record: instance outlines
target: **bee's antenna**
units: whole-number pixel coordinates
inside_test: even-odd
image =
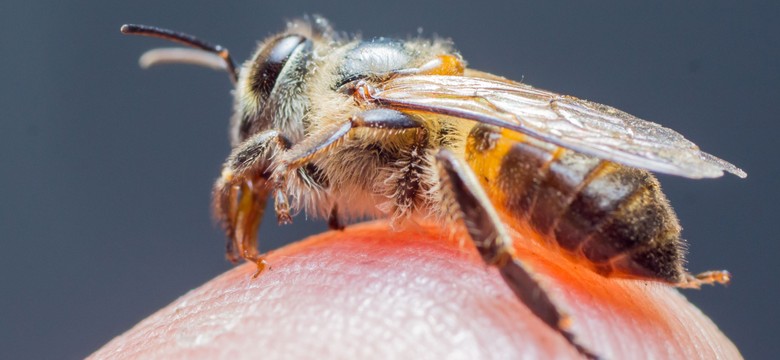
[[[211,53],[221,58],[224,62],[230,78],[233,83],[237,83],[238,75],[235,64],[227,49],[219,45],[212,44],[185,33],[170,30],[152,26],[132,24],[125,24],[119,30],[124,34],[138,35],[145,36],[156,37],[176,42],[195,48]]]

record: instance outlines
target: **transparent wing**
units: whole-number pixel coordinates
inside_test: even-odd
[[[615,108],[600,104],[535,88],[527,85],[506,80],[484,73],[471,72],[485,77],[457,76],[402,76],[385,81],[371,94],[371,98],[385,106],[435,113],[468,119],[517,131],[542,140],[589,155],[648,170],[692,178],[708,178],[722,176],[725,170],[744,179],[746,173],[732,164],[704,152],[677,132],[648,121],[642,120]]]

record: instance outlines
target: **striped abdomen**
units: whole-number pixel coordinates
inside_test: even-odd
[[[620,165],[565,149],[507,130],[499,130],[480,125],[471,132],[466,150],[467,161],[475,171],[496,205],[504,211],[524,221],[547,239],[553,239],[562,249],[570,254],[587,260],[598,273],[614,276],[650,278],[673,282],[679,281],[683,275],[683,252],[678,221],[657,181],[649,172]]]

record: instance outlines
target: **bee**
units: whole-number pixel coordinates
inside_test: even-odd
[[[585,263],[602,276],[660,281],[683,288],[730,281],[727,271],[710,271],[693,276],[684,269],[684,242],[676,215],[651,171],[691,178],[715,178],[729,172],[743,178],[747,173],[729,163],[702,151],[679,133],[609,106],[551,92],[469,68],[450,42],[441,40],[376,38],[365,40],[335,32],[324,18],[316,16],[289,23],[285,31],[264,40],[250,59],[237,68],[226,49],[178,32],[142,25],[123,25],[122,33],[160,37],[192,47],[154,49],[141,56],[142,66],[181,61],[225,70],[235,85],[230,138],[233,147],[213,188],[213,212],[226,231],[228,260],[246,259],[257,264],[258,274],[267,266],[257,247],[257,231],[268,199],[272,197],[278,222],[287,225],[298,210],[328,219],[329,227],[342,230],[344,221],[352,218],[385,217],[397,222],[425,218],[460,222],[486,263],[495,266],[519,300],[587,357],[597,356],[578,342],[567,316],[527,265],[517,258],[507,228],[521,223],[542,236],[549,246]]]

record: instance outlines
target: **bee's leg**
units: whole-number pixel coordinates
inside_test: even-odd
[[[339,218],[338,212],[338,208],[336,204],[334,204],[328,217],[328,221],[327,221],[329,229],[334,230],[342,231],[345,227],[344,225]]]
[[[515,256],[512,241],[492,204],[468,165],[460,160],[447,150],[441,150],[436,156],[437,169],[442,183],[442,190],[454,217],[462,219],[466,229],[483,259],[486,263],[497,267],[504,280],[515,294],[532,312],[549,326],[561,334],[583,355],[589,358],[597,358],[596,355],[577,342],[575,335],[569,330],[572,321],[551,299],[548,292],[536,277],[532,269]]]
[[[718,271],[708,271],[694,275],[689,273],[685,273],[682,280],[674,285],[680,288],[689,288],[698,289],[703,285],[713,285],[717,283],[725,285],[729,283],[731,279],[731,274],[725,270]]]
[[[268,265],[265,259],[259,254],[257,235],[260,223],[264,213],[269,193],[269,188],[266,183],[266,179],[260,179],[256,182],[248,181],[243,184],[241,188],[241,196],[239,200],[237,212],[235,237],[241,248],[241,257],[256,264],[257,269],[253,277],[256,277],[262,273]]]
[[[221,177],[215,183],[213,189],[213,210],[215,218],[220,222],[224,229],[227,237],[227,257],[232,263],[241,258],[257,263],[259,273],[265,266],[265,262],[259,254],[257,247],[257,232],[265,207],[266,201],[271,189],[268,185],[267,175],[271,157],[278,147],[284,148],[287,143],[277,131],[270,130],[255,135],[234,149],[223,166]]]
[[[223,228],[226,236],[226,257],[230,262],[235,263],[240,259],[240,247],[235,237],[235,220],[238,208],[237,204],[237,200],[240,189],[240,185],[235,185],[223,175],[214,183],[212,191],[212,212],[214,216]]]
[[[272,179],[275,190],[275,209],[280,220],[289,218],[289,206],[287,202],[287,197],[281,189],[285,189],[288,174],[298,168],[314,160],[325,153],[333,147],[338,145],[353,128],[373,128],[379,130],[401,130],[424,127],[420,121],[404,113],[395,110],[385,109],[374,109],[358,113],[348,119],[323,128],[310,134],[300,142],[296,144],[289,150],[283,153],[276,163]]]
[[[372,128],[386,130],[400,130],[418,128],[423,126],[419,120],[399,111],[387,109],[374,109],[358,113],[346,120],[324,128],[309,135],[302,141],[283,154],[281,162],[290,171],[309,162],[318,156],[324,154],[327,150],[336,145],[354,128]]]

